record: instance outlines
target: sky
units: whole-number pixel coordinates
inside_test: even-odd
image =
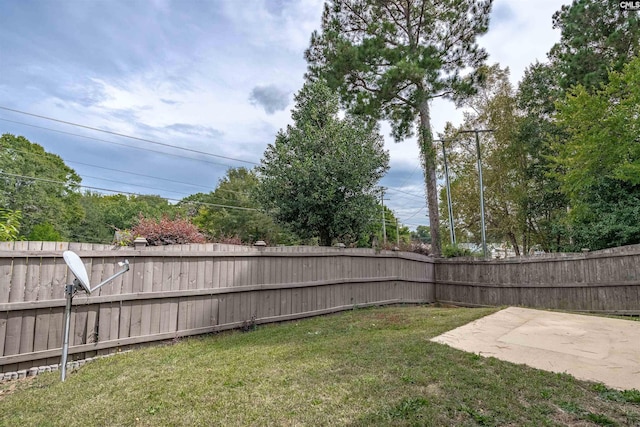
[[[22,135],[60,157],[82,177],[82,185],[98,189],[145,194],[158,194],[176,200],[195,193],[213,191],[229,167],[255,167],[279,130],[292,123],[293,96],[302,86],[307,65],[303,56],[313,30],[319,29],[323,0],[0,0],[0,133]],[[489,54],[488,63],[510,68],[513,85],[522,79],[526,68],[536,61],[546,61],[546,54],[559,39],[559,31],[552,28],[552,14],[569,0],[495,0],[488,33],[478,40]],[[410,228],[428,224],[423,181],[415,139],[394,143],[387,122],[380,125],[390,157],[390,170],[380,183],[387,188],[385,204]],[[442,132],[447,121],[459,126],[463,115],[451,102],[437,99],[432,102],[432,131]]]

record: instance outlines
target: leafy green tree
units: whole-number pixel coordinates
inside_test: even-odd
[[[21,211],[13,211],[5,209],[0,208],[0,241],[13,241],[18,240],[20,233],[20,229]]]
[[[573,211],[570,219],[566,213],[570,204],[566,191],[560,189],[560,178],[564,172],[561,165],[555,161],[564,142],[569,136],[561,123],[555,119],[555,105],[564,99],[567,91],[576,85],[581,85],[586,92],[593,93],[609,81],[609,71],[621,71],[624,65],[640,52],[640,17],[637,13],[621,10],[616,0],[574,0],[572,4],[563,6],[553,17],[553,27],[561,30],[561,39],[548,54],[549,62],[545,64],[536,63],[527,70],[518,90],[518,105],[523,114],[518,139],[527,149],[527,154],[532,160],[525,173],[529,175],[530,186],[526,207],[529,217],[537,219],[531,229],[535,239],[547,250],[573,250],[579,243],[573,239],[577,229],[576,218],[588,218]],[[619,192],[623,189],[614,186]]]
[[[566,172],[562,176],[564,190],[574,201],[579,200],[584,188],[593,185],[603,176],[612,178],[635,185],[640,184],[640,120],[638,106],[640,102],[640,57],[626,65],[623,72],[611,72],[608,85],[591,94],[581,85],[570,91],[566,99],[558,104],[557,120],[567,131],[569,138],[558,146],[560,155],[557,160]]]
[[[4,133],[0,138],[0,206],[13,211],[21,211],[22,216],[20,232],[22,236],[28,236],[36,225],[48,223],[64,238],[69,238],[71,227],[83,217],[83,211],[79,203],[80,196],[78,189],[81,179],[73,169],[69,168],[59,156],[45,152],[42,146],[31,142],[23,136],[16,136]]]
[[[423,243],[430,243],[431,241],[430,228],[429,226],[420,225],[416,227],[416,231],[415,232],[411,232],[411,237],[414,241],[415,240],[419,241]]]
[[[62,237],[59,232],[55,230],[52,224],[46,223],[42,223],[34,226],[32,230],[27,237],[27,240],[32,241],[63,241]]]
[[[463,232],[469,232],[476,236],[480,235],[480,216],[476,142],[474,133],[459,134],[460,130],[477,128],[492,129],[492,133],[483,135],[481,143],[487,238],[494,241],[509,241],[518,255],[523,245],[523,236],[527,221],[522,209],[523,199],[527,192],[527,181],[523,173],[528,163],[522,145],[515,143],[519,119],[516,105],[515,92],[509,81],[509,69],[501,69],[497,64],[486,69],[487,80],[475,95],[467,99],[464,103],[469,108],[470,112],[465,113],[465,122],[457,129],[449,126],[445,138],[450,144],[450,170],[452,178],[452,200],[457,221]]]
[[[93,243],[109,243],[113,241],[115,231],[129,229],[138,223],[140,215],[146,218],[159,220],[165,216],[173,219],[176,215],[176,208],[165,199],[155,195],[126,195],[122,194],[104,195],[93,192],[85,192],[80,199],[80,203],[85,213],[83,219],[77,222],[72,229],[72,240]]]
[[[439,97],[457,100],[473,92],[482,75],[479,71],[488,54],[477,45],[476,38],[487,31],[492,1],[446,0],[435,2],[426,0],[394,1],[364,0],[334,0],[327,3],[323,12],[321,33],[313,32],[310,48],[306,52],[310,77],[323,77],[331,88],[338,88],[342,100],[351,112],[376,120],[382,119],[391,121],[394,138],[399,141],[414,135],[418,118],[417,134],[423,165],[434,255],[440,256],[439,218],[436,173],[436,152],[433,142],[430,120],[430,101]]]
[[[259,200],[266,209],[271,212],[276,220],[287,225],[302,238],[318,237],[322,245],[330,246],[335,238],[347,243],[356,242],[376,213],[375,185],[387,170],[389,157],[383,148],[383,140],[376,124],[369,124],[348,114],[343,120],[338,117],[339,107],[338,97],[320,81],[306,83],[296,96],[296,106],[292,113],[294,124],[279,132],[274,143],[269,145],[257,170],[261,181],[258,193]]]
[[[408,245],[411,241],[411,233],[408,227],[398,223],[398,220],[393,211],[384,205],[384,211],[385,229],[383,232],[382,223],[382,205],[378,204],[377,209],[379,213],[377,218],[373,218],[366,230],[360,237],[357,244],[358,247],[372,247],[375,242],[378,247],[384,246],[384,235],[386,234],[387,247],[392,248],[396,246],[399,240],[401,246]]]
[[[594,250],[640,243],[640,194],[640,185],[634,185],[620,180],[604,177],[598,181],[595,185],[588,189],[588,193],[591,197],[580,202],[579,206],[571,211],[569,216],[570,226],[568,230],[573,242],[568,248],[575,251],[585,248]]]
[[[517,105],[521,116],[514,142],[520,145],[528,160],[523,172],[528,184],[522,207],[528,220],[523,241],[530,242],[529,247],[538,244],[546,251],[557,251],[564,250],[569,242],[567,223],[567,207],[569,203],[566,197],[560,190],[560,184],[554,173],[557,167],[553,160],[558,154],[553,142],[566,138],[565,132],[555,119],[555,102],[564,97],[564,91],[559,85],[559,71],[554,65],[535,63],[525,71],[525,75],[518,88],[516,96]]]
[[[225,177],[220,180],[215,190],[207,194],[200,193],[187,197],[180,202],[180,206],[188,212],[193,222],[213,240],[223,240],[227,238],[238,237],[242,242],[251,243],[260,240],[273,244],[291,244],[297,242],[297,237],[293,234],[274,222],[270,216],[262,211],[260,205],[255,198],[255,193],[259,184],[258,176],[252,171],[240,166],[240,168],[229,168]]]
[[[569,136],[555,145],[559,155],[555,158],[558,167],[557,177],[561,183],[561,189],[570,200],[574,224],[572,228],[576,245],[587,245],[592,249],[640,242],[640,226],[637,219],[640,212],[640,118],[638,106],[640,102],[640,56],[626,65],[622,72],[610,72],[607,85],[590,94],[582,84],[571,90],[565,100],[557,104],[557,120]],[[592,237],[593,231],[601,234],[599,240]]]

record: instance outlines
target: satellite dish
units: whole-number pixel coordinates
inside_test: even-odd
[[[73,296],[77,290],[82,289],[89,294],[92,292],[87,272],[83,262],[77,254],[71,251],[64,251],[63,257],[67,265],[76,277],[72,284],[67,284],[65,293],[66,295],[66,301],[64,321],[64,326],[63,343],[61,361],[61,380],[65,382],[66,372],[66,367],[68,354],[69,344],[70,322]],[[125,258],[124,262],[117,263],[125,268],[109,277],[94,287],[93,291],[97,290],[121,275],[129,271],[129,262]]]
[[[91,293],[91,287],[89,281],[88,275],[85,267],[82,261],[79,256],[75,253],[71,251],[66,251],[63,253],[63,257],[66,263],[78,280],[83,289],[88,293]]]

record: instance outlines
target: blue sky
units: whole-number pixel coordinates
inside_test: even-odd
[[[42,0],[0,0],[0,106],[194,150],[182,151],[0,109],[0,132],[22,135],[60,156],[83,177],[83,185],[179,199],[195,192],[212,190],[229,167],[258,164],[267,145],[273,142],[277,131],[289,124],[294,93],[302,87],[306,64],[303,57],[311,32],[319,27],[323,1],[319,0],[126,0],[80,0],[64,1]],[[559,32],[551,28],[551,16],[563,3],[556,0],[495,0],[489,32],[480,41],[490,54],[489,62],[509,66],[514,84],[521,79],[525,68],[536,60],[544,61],[546,53],[559,38]],[[387,204],[406,225],[428,224],[416,140],[393,143],[388,124],[381,124],[391,159],[391,169],[381,183],[389,188]],[[436,100],[432,106],[433,132],[441,132],[447,120],[459,125],[463,114],[448,101]],[[218,158],[195,151],[243,160],[247,163]],[[83,135],[94,139],[73,136],[68,133]],[[136,176],[116,170],[134,172]]]

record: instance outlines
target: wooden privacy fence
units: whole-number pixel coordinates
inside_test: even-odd
[[[0,242],[0,372],[11,372],[36,366],[57,364],[60,360],[66,284],[72,282],[74,277],[62,259],[63,250],[71,249],[81,256],[88,271],[90,282],[95,285],[119,270],[116,262],[129,259],[130,271],[89,296],[80,292],[74,297],[70,333],[70,359],[81,359],[144,343],[234,328],[252,324],[288,320],[370,305],[434,302],[434,265],[432,259],[421,255],[360,249],[293,247],[259,249],[217,244],[152,247],[137,250],[101,245],[48,242]]]
[[[499,306],[503,305],[636,315],[640,315],[640,245],[576,254],[553,254],[539,257],[484,261],[455,259],[439,260],[435,266],[436,288],[436,300],[440,302],[471,306]]]
[[[70,353],[73,358],[81,359],[135,345],[262,323],[288,320],[370,305],[437,302],[473,306],[494,306],[507,305],[640,315],[640,245],[587,253],[488,261],[464,259],[435,260],[416,254],[354,249],[291,247],[258,249],[220,244],[149,247],[139,250],[101,245],[46,242],[0,242],[0,372],[11,372],[36,366],[57,364],[60,360],[65,285],[74,279],[62,258],[62,252],[70,248],[83,258],[92,284],[98,283],[118,270],[117,261],[130,260],[130,271],[90,296],[80,293],[74,299],[71,323]]]

